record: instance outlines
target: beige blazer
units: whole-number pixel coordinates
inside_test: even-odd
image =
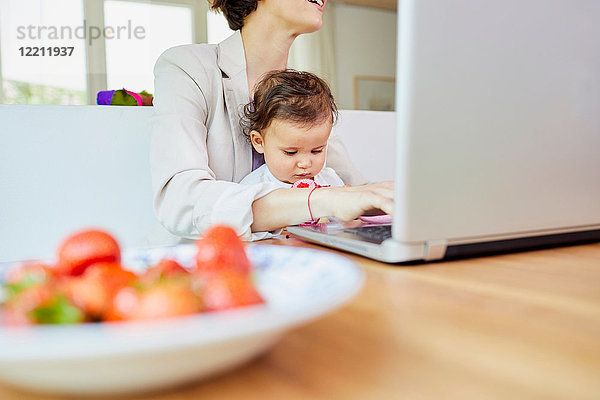
[[[155,211],[161,224],[172,233],[180,237],[195,238],[212,224],[223,223],[231,225],[248,241],[273,236],[268,233],[251,233],[252,215],[251,203],[279,187],[271,182],[250,185],[238,184],[252,170],[252,149],[244,136],[239,122],[243,107],[249,100],[244,49],[239,31],[217,45],[197,44],[178,46],[167,50],[159,57],[154,68],[155,79],[154,116],[152,122],[152,138],[150,156]],[[334,169],[346,183],[361,184],[367,181],[350,163],[344,145],[332,134],[328,147],[328,166]]]

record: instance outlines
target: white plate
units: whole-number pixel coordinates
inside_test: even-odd
[[[334,310],[354,296],[361,287],[364,279],[362,270],[347,258],[332,253],[310,249],[271,245],[248,245],[248,254],[256,270],[255,275],[258,288],[266,301],[265,305],[247,307],[229,311],[199,314],[159,321],[43,326],[20,328],[0,327],[0,380],[9,384],[35,391],[59,394],[92,395],[133,393],[163,388],[215,374],[232,368],[263,352],[276,342],[286,330]],[[184,265],[192,262],[195,250],[193,244],[149,249],[135,249],[125,252],[123,259],[125,265],[140,268],[165,256],[175,257]]]

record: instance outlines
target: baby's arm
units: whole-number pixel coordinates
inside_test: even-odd
[[[313,218],[331,216],[344,221],[350,221],[364,214],[367,210],[380,209],[384,212],[391,215],[393,211],[393,182],[384,182],[374,184],[346,187],[327,187],[312,189],[281,189],[275,190],[254,201],[252,206],[253,216],[252,231],[271,231],[285,226],[299,224],[311,219],[311,212]],[[308,195],[314,190],[310,198],[310,213],[308,207]]]

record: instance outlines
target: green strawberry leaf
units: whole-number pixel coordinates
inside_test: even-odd
[[[63,296],[56,296],[50,303],[40,307],[35,308],[31,313],[32,319],[36,322],[42,324],[69,324],[83,322],[85,316],[83,311],[71,304],[69,300]]]

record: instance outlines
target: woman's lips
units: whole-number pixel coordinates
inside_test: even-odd
[[[310,3],[314,4],[322,11],[324,6],[326,2],[326,0],[306,0]]]

